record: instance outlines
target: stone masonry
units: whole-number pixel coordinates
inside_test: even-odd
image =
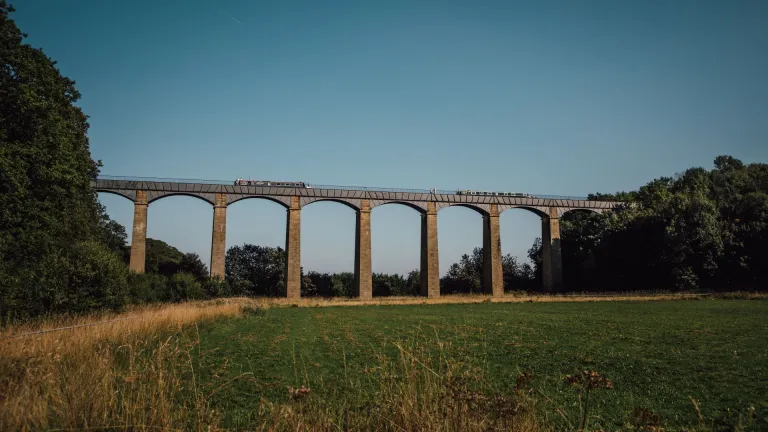
[[[224,278],[225,274],[226,238],[226,220],[227,198],[226,194],[221,193],[217,193],[215,199],[212,236],[211,255],[211,261],[210,276]]]
[[[490,213],[483,216],[483,234],[484,248],[483,252],[484,278],[485,291],[492,294],[495,297],[503,296],[504,292],[502,267],[501,256],[501,248],[499,214],[497,204],[490,204]]]
[[[427,203],[427,211],[422,214],[421,243],[420,295],[428,297],[435,298],[440,297],[440,289],[438,253],[437,220],[436,203],[431,201]]]
[[[146,249],[147,209],[148,211],[147,193],[140,190],[136,192],[136,199],[134,202],[134,211],[133,228],[131,242],[131,249],[129,266],[130,270],[139,273],[144,273],[145,269]]]
[[[557,292],[561,290],[562,286],[562,262],[559,219],[557,208],[550,208],[549,216],[542,216],[542,275],[544,292]]]
[[[301,295],[301,274],[300,251],[300,235],[301,221],[300,223],[301,210],[299,197],[295,196],[291,197],[290,206],[287,210],[286,235],[285,247],[286,249],[286,255],[285,284],[287,297],[291,299],[299,299]]]
[[[324,187],[246,186],[188,182],[98,179],[93,184],[95,190],[124,196],[135,203],[129,268],[141,274],[145,271],[147,217],[148,205],[161,198],[174,195],[194,196],[211,204],[214,208],[211,256],[211,276],[225,276],[226,207],[239,200],[254,197],[268,199],[287,207],[285,282],[287,297],[296,299],[301,297],[300,220],[302,206],[318,201],[329,200],[343,203],[357,210],[355,266],[355,291],[360,298],[369,299],[372,295],[370,216],[372,208],[389,203],[405,204],[422,214],[420,294],[430,297],[440,297],[437,225],[437,210],[454,204],[472,208],[483,215],[484,287],[495,296],[504,295],[499,218],[500,213],[511,208],[524,208],[542,217],[542,282],[546,291],[562,291],[562,261],[559,219],[566,212],[578,209],[603,213],[625,203],[568,198],[483,196],[436,191],[390,191]]]
[[[372,299],[372,278],[371,255],[371,240],[370,223],[371,211],[368,199],[362,199],[360,208],[357,212],[356,219],[355,265],[354,281],[355,295],[361,299]]]

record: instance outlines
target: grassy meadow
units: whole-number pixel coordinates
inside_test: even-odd
[[[768,430],[768,300],[695,300],[566,302],[489,302],[458,304],[300,307],[243,300],[157,307],[132,313],[146,315],[142,325],[128,321],[0,342],[0,430],[27,430],[103,428],[142,430],[434,430],[661,430]],[[582,377],[595,388],[589,391],[575,384]],[[168,319],[170,307],[186,318]],[[600,375],[582,376],[580,371],[595,371]],[[10,329],[5,336],[23,329]]]

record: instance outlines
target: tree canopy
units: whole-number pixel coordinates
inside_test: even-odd
[[[561,238],[564,279],[567,290],[681,290],[702,289],[713,290],[768,290],[768,254],[762,246],[768,235],[768,165],[760,163],[745,164],[730,155],[715,157],[713,170],[695,167],[673,176],[654,179],[635,192],[614,194],[595,194],[596,197],[619,198],[639,204],[604,215],[576,212],[567,213],[561,220]]]
[[[60,74],[55,62],[45,55],[43,51],[24,42],[25,36],[8,15],[14,10],[4,0],[0,0],[0,149],[0,308],[4,317],[12,313],[22,316],[54,311],[65,311],[96,307],[109,307],[122,304],[126,293],[125,270],[120,265],[121,259],[114,251],[119,248],[120,235],[110,223],[89,183],[98,175],[100,163],[91,159],[87,131],[89,127],[86,116],[75,103],[81,98],[74,81]]]

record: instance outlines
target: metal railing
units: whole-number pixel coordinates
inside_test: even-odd
[[[335,190],[349,190],[375,192],[409,193],[422,194],[432,194],[457,195],[458,189],[448,190],[415,189],[401,188],[388,188],[378,187],[356,186],[325,185],[305,183],[307,187],[316,189]],[[98,180],[136,181],[143,182],[162,182],[194,184],[234,185],[234,180],[229,181],[223,180],[189,179],[127,176],[115,176],[99,175]],[[528,198],[539,199],[582,200],[588,200],[588,198],[583,196],[570,196],[538,194],[529,194]],[[481,196],[499,196],[497,195],[478,195]],[[517,198],[513,196],[509,198]]]

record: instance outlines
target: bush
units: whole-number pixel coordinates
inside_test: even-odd
[[[203,283],[204,291],[207,296],[212,298],[227,297],[232,295],[232,290],[227,281],[220,277],[207,278]]]
[[[169,289],[170,297],[168,300],[176,302],[186,300],[202,299],[205,295],[205,294],[201,285],[193,275],[186,273],[176,273],[170,278]]]
[[[17,278],[13,279],[3,299],[2,312],[5,317],[24,318],[49,313],[81,313],[98,309],[120,309],[128,302],[127,274],[128,270],[119,257],[104,245],[95,241],[85,241],[77,243],[68,249],[48,252],[34,268],[28,268]]]
[[[150,303],[160,301],[165,301],[170,299],[170,292],[168,286],[168,278],[158,274],[138,273],[131,273],[128,278],[129,291],[131,303],[138,304]]]

